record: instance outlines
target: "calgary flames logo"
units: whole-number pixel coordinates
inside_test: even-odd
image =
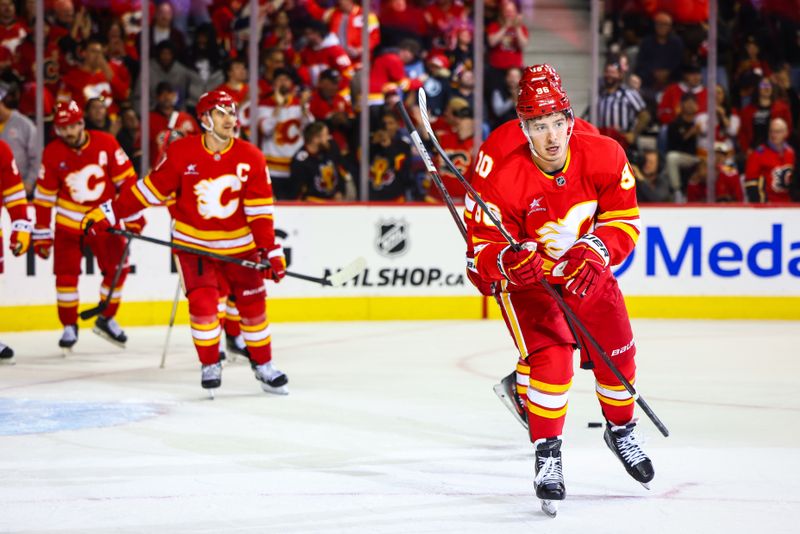
[[[778,193],[786,192],[788,189],[792,180],[793,171],[789,164],[773,168],[771,173],[772,179],[772,190]]]
[[[241,190],[242,184],[241,180],[235,175],[231,174],[227,174],[214,179],[208,179],[200,181],[194,185],[194,192],[197,197],[197,203],[198,213],[206,220],[213,218],[226,219],[237,211],[239,204],[239,200],[236,196],[228,199],[226,203],[223,199],[224,196],[231,196],[225,192],[236,192]]]
[[[66,176],[65,183],[69,189],[71,198],[78,203],[84,203],[96,201],[101,197],[105,189],[106,185],[104,178],[105,173],[102,167],[97,164],[90,164],[75,172],[73,172]]]
[[[301,131],[301,122],[297,119],[291,119],[277,124],[275,131],[275,144],[280,145],[291,145],[295,143],[300,139]]]
[[[393,183],[395,178],[395,174],[391,168],[387,159],[382,157],[377,157],[371,166],[370,173],[372,185],[375,190],[379,190]]]
[[[574,243],[583,232],[589,229],[584,227],[588,221],[592,220],[596,210],[597,202],[593,200],[577,204],[568,211],[566,216],[555,221],[550,221],[540,227],[536,232],[539,237],[538,241],[542,244],[547,255],[554,259],[560,258]]]

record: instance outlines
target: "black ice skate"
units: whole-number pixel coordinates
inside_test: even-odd
[[[206,365],[202,365],[201,372],[201,386],[208,391],[210,398],[214,399],[214,394],[213,390],[220,387],[221,383],[222,364],[218,362],[217,363]]]
[[[558,510],[556,501],[565,500],[566,492],[562,469],[562,461],[560,449],[562,442],[559,438],[538,439],[534,444],[536,449],[535,460],[535,467],[536,475],[534,481],[536,495],[541,501],[542,511],[550,517],[555,517]]]
[[[517,421],[527,430],[528,426],[527,412],[525,406],[525,399],[519,396],[516,390],[516,371],[502,379],[500,383],[493,386],[493,390],[498,397],[514,416]]]
[[[607,445],[623,464],[629,475],[642,484],[645,488],[650,489],[648,484],[654,477],[654,469],[651,461],[643,451],[637,435],[633,431],[637,422],[633,421],[625,425],[615,426],[607,422],[604,438]]]
[[[232,336],[226,333],[226,346],[231,355],[230,361],[234,362],[236,358],[236,355],[240,355],[250,359],[250,355],[243,338],[241,334],[237,336]]]
[[[64,356],[66,356],[72,352],[72,348],[78,340],[78,329],[77,325],[65,325],[62,335],[58,343],[59,346],[62,350]]]
[[[288,379],[285,374],[274,367],[271,361],[263,364],[254,366],[254,373],[256,378],[261,384],[262,389],[266,392],[275,394],[284,395],[288,395]]]
[[[15,363],[14,358],[14,351],[8,346],[0,342],[0,364],[8,364],[10,365]]]
[[[114,344],[124,349],[127,337],[114,318],[106,318],[100,315],[96,320],[93,330],[94,333]]]

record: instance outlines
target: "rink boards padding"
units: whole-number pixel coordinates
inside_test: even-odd
[[[288,278],[279,285],[268,283],[270,318],[274,321],[292,321],[499,318],[494,302],[483,303],[464,276],[464,244],[445,207],[414,204],[372,204],[312,205],[292,204],[277,206],[276,227],[292,271],[319,276],[362,255],[367,261],[367,270],[351,282],[337,289]],[[645,207],[641,211],[641,235],[634,254],[615,269],[633,317],[800,319],[800,209],[793,207]],[[52,260],[13,257],[5,253],[5,274],[0,276],[0,330],[57,328]],[[177,282],[168,249],[137,241],[132,247],[131,260],[136,272],[128,278],[119,317],[122,324],[141,325],[166,323]],[[97,303],[100,277],[97,267],[87,259],[79,287],[82,310]],[[148,225],[144,234],[168,240],[170,221],[163,207],[147,210]],[[5,212],[1,220],[7,241],[11,225]],[[177,322],[186,322],[185,306],[182,302]]]

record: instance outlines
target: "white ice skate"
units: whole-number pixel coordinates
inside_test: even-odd
[[[212,364],[203,365],[201,369],[201,386],[208,392],[210,399],[214,400],[214,390],[220,387],[221,381],[222,366],[220,362]]]
[[[562,461],[560,449],[562,442],[559,438],[538,439],[534,444],[536,449],[535,466],[536,475],[534,481],[534,485],[537,497],[541,500],[541,509],[547,516],[556,517],[558,510],[558,502],[565,499],[566,494],[562,468]]]
[[[271,361],[254,367],[254,373],[256,378],[261,384],[262,389],[266,392],[275,394],[284,395],[288,395],[288,378],[284,373],[274,367]]]
[[[63,332],[58,344],[62,351],[64,357],[72,353],[72,348],[78,340],[78,329],[77,325],[65,325]]]
[[[100,315],[96,320],[93,330],[94,333],[105,339],[115,345],[124,348],[127,340],[127,336],[115,320],[114,318],[106,318]]]

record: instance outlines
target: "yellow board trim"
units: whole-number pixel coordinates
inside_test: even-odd
[[[459,320],[480,319],[482,315],[482,297],[455,297],[342,297],[269,299],[270,322],[302,322],[380,320]],[[762,319],[767,320],[800,320],[800,297],[629,297],[626,301],[632,318]],[[52,330],[61,328],[57,315],[56,302],[48,305],[14,306],[0,306],[0,331]],[[134,302],[123,299],[118,316],[119,323],[125,326],[167,325],[172,301]],[[190,324],[186,301],[180,301],[176,324]],[[502,319],[499,307],[489,303],[489,319]],[[90,308],[94,302],[83,305]]]

